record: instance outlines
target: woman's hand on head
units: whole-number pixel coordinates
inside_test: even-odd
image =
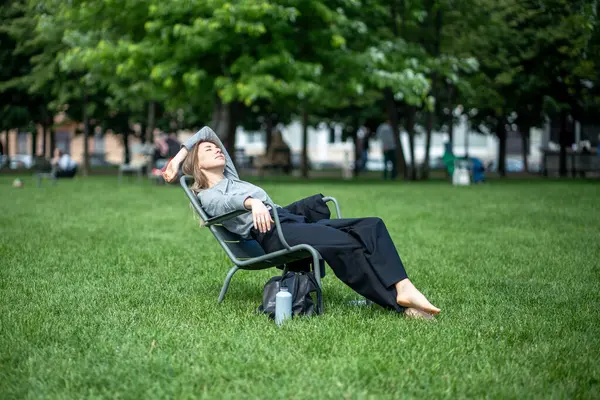
[[[168,164],[162,173],[163,178],[168,182],[170,182],[174,181],[177,177],[181,161],[176,158],[173,158]]]
[[[250,199],[249,198],[253,217],[254,228],[258,230],[262,233],[265,233],[271,230],[272,224],[274,222],[267,208],[263,203],[263,202],[257,199]]]
[[[183,161],[184,161],[188,154],[188,148],[182,147],[176,155],[170,161],[162,173],[163,178],[168,182],[171,182],[177,178],[179,167]]]

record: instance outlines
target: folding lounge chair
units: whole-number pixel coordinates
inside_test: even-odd
[[[220,304],[223,300],[233,276],[239,269],[252,270],[260,270],[284,265],[284,271],[287,270],[287,264],[296,261],[312,258],[312,265],[318,286],[317,297],[317,313],[321,314],[323,310],[322,288],[321,281],[321,272],[324,267],[323,259],[316,249],[309,245],[305,244],[290,246],[284,238],[275,204],[268,203],[273,209],[273,214],[276,230],[280,241],[284,249],[267,254],[255,240],[243,238],[226,230],[220,223],[251,211],[234,211],[220,216],[210,217],[204,212],[196,195],[190,190],[189,186],[193,181],[193,177],[183,175],[180,179],[180,183],[197,213],[205,224],[211,231],[234,265],[229,271],[226,277],[218,299]],[[337,217],[341,217],[339,205],[336,199],[332,197],[323,197],[323,201],[334,203],[336,209]]]

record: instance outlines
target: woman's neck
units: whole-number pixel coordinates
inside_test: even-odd
[[[220,182],[225,178],[224,174],[222,170],[214,171],[208,170],[204,170],[203,172],[208,182],[208,187],[211,188],[216,185]]]

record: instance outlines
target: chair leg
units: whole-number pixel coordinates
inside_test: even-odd
[[[322,294],[321,271],[321,266],[322,266],[320,258],[316,252],[312,254],[313,256],[313,270],[317,284],[318,288],[317,289],[317,314],[319,315],[323,314],[323,298]],[[324,263],[323,266],[324,268]]]
[[[239,266],[233,266],[229,271],[226,277],[222,288],[219,295],[218,302],[218,304],[222,302],[227,291],[231,280],[234,274],[239,270]]]

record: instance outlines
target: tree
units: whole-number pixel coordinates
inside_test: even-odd
[[[499,1],[478,0],[478,6],[465,23],[474,25],[476,29],[458,37],[457,41],[475,55],[481,63],[481,74],[473,78],[473,86],[478,90],[462,96],[468,107],[478,111],[477,125],[484,124],[499,137],[499,173],[505,175],[506,121],[511,114],[517,115],[516,123],[520,125],[522,134],[527,135],[528,128],[540,125],[548,114],[560,113],[564,126],[568,113],[578,113],[582,109],[581,102],[588,90],[584,85],[584,81],[593,79],[593,65],[585,55],[591,39],[595,21],[589,2],[581,1],[551,0],[544,2],[507,0]],[[566,149],[569,139],[564,128],[561,137],[561,175],[566,175]],[[481,19],[487,15],[486,24],[477,25],[476,21]]]
[[[37,129],[36,124],[41,124],[43,128],[43,149],[46,154],[46,133],[51,123],[51,114],[47,107],[51,99],[46,86],[36,91],[31,90],[26,80],[33,68],[30,59],[41,51],[34,46],[28,46],[26,41],[31,40],[33,25],[26,15],[27,9],[21,1],[9,1],[0,6],[0,16],[4,22],[0,30],[0,59],[2,66],[0,73],[0,90],[2,94],[0,104],[0,130],[7,130],[6,142],[8,148],[8,130],[17,128],[30,130],[32,137],[32,156],[37,153]]]

